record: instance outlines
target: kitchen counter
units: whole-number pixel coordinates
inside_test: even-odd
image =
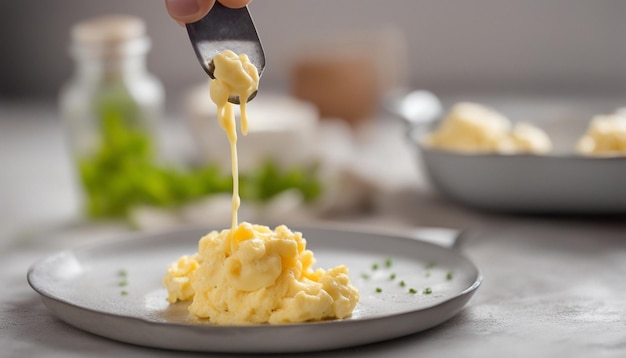
[[[297,355],[335,357],[444,357],[453,356],[476,357],[526,356],[539,357],[626,357],[626,219],[626,215],[594,217],[551,217],[503,215],[476,211],[448,202],[432,192],[413,162],[413,154],[409,146],[393,145],[398,164],[387,174],[397,186],[378,199],[372,212],[335,219],[367,226],[390,227],[409,230],[419,227],[445,227],[467,230],[458,248],[478,266],[484,277],[483,284],[461,313],[436,328],[399,339],[345,350]],[[5,288],[0,299],[0,344],[2,357],[192,357],[196,354],[157,350],[116,342],[75,329],[52,315],[26,281],[27,270],[36,260],[59,250],[107,240],[130,229],[115,223],[87,224],[79,220],[78,193],[75,187],[72,170],[64,145],[63,132],[52,105],[13,104],[1,103],[0,109],[0,282]],[[392,128],[380,139],[398,143]],[[223,355],[197,354],[204,357]]]

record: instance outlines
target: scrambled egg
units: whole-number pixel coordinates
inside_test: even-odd
[[[200,240],[198,253],[192,257],[184,257],[170,266],[163,281],[169,292],[168,301],[173,302],[180,300],[192,300],[188,310],[197,317],[204,318],[215,324],[289,323],[348,317],[352,313],[359,299],[359,293],[350,283],[347,268],[343,265],[327,270],[313,268],[315,261],[313,252],[306,249],[306,242],[301,233],[290,231],[285,225],[277,226],[274,232],[270,227],[243,223],[234,230],[213,231]]]
[[[239,96],[240,100],[241,114],[241,130],[244,135],[248,132],[248,121],[246,113],[246,107],[248,100],[252,94],[258,90],[259,75],[257,69],[250,61],[246,54],[238,55],[228,49],[216,55],[213,59],[215,79],[210,84],[210,93],[211,99],[215,102],[218,109],[218,117],[222,126],[226,131],[229,138],[236,137],[234,124],[231,126],[228,120],[232,118],[234,123],[234,114],[232,104],[228,102],[228,98],[233,95]]]
[[[513,126],[509,120],[501,114],[487,107],[473,103],[458,103],[452,109],[436,131],[429,134],[424,140],[424,144],[432,147],[463,152],[492,152],[505,154],[510,153],[545,153],[550,151],[552,146],[549,137],[540,129],[528,123],[518,123]]]
[[[231,51],[224,51],[213,58],[215,78],[210,85],[211,97],[218,107],[218,121],[226,133],[230,142],[233,180],[232,213],[232,228],[220,232],[214,231],[200,239],[198,252],[192,256],[184,256],[169,266],[163,282],[168,292],[168,302],[192,300],[188,310],[194,315],[216,324],[293,323],[347,317],[352,313],[359,299],[359,293],[350,283],[347,267],[341,265],[326,271],[322,269],[313,270],[315,259],[312,251],[306,249],[306,242],[301,233],[293,232],[283,225],[279,226],[273,231],[268,227],[246,223],[238,224],[237,213],[240,203],[238,191],[237,135],[233,105],[227,101],[232,94],[240,97],[242,134],[247,133],[246,101],[258,89],[259,74],[246,55],[238,56]]]
[[[618,113],[610,115],[600,115],[593,118],[586,133],[579,141],[577,147],[577,151],[581,154],[585,155],[604,156],[626,155],[626,116]]]
[[[168,302],[175,302],[178,300],[188,300],[192,299],[194,295],[194,291],[191,285],[190,275],[199,267],[198,256],[194,255],[193,257],[183,256],[176,262],[172,264],[168,267],[166,275],[162,282],[166,287],[168,291]]]

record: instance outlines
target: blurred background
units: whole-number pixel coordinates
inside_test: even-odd
[[[387,126],[366,126],[355,138],[355,122],[370,123],[381,118],[380,101],[393,88],[421,88],[434,92],[448,104],[460,99],[509,98],[504,102],[486,102],[498,108],[530,117],[548,108],[548,116],[558,113],[565,118],[573,113],[587,120],[592,114],[622,106],[626,88],[626,2],[617,0],[588,1],[492,0],[439,1],[435,0],[256,0],[249,5],[265,49],[267,64],[260,83],[260,97],[250,105],[259,107],[258,117],[301,117],[300,123],[311,123],[326,137],[310,137],[311,126],[289,129],[303,135],[288,148],[315,146],[315,155],[342,169],[332,177],[339,187],[325,195],[340,197],[324,208],[344,210],[375,206],[384,211],[390,204],[378,201],[392,188],[400,192],[406,183],[421,183],[421,173],[416,169],[413,149],[406,143],[402,127],[387,131]],[[184,28],[168,17],[162,0],[95,0],[16,1],[0,0],[0,165],[0,214],[3,226],[17,226],[33,220],[76,216],[86,195],[78,186],[75,166],[66,144],[68,135],[57,102],[63,86],[74,76],[76,65],[68,53],[71,27],[82,19],[111,14],[131,14],[144,20],[152,46],[147,55],[147,68],[162,84],[164,91],[162,130],[167,154],[179,153],[184,165],[199,162],[190,152],[208,151],[215,138],[202,138],[204,119],[211,116],[205,84],[209,81],[197,62]],[[261,177],[300,190],[305,197],[315,196],[317,184],[301,179],[308,174],[303,167],[281,173],[266,164]],[[368,60],[370,66],[326,67],[308,72],[303,65],[341,58],[347,52]],[[143,212],[133,219],[138,226],[179,221],[160,212]],[[248,139],[249,149],[242,148],[241,156],[286,139],[282,137]],[[269,197],[282,189],[251,181],[253,197]],[[299,201],[288,195],[274,204],[277,213],[288,213]],[[338,73],[330,87],[341,91],[329,93],[315,80],[332,70]],[[155,175],[177,181],[173,192],[186,185],[180,184],[181,178],[158,170]],[[551,99],[571,98],[576,110],[557,105]],[[293,154],[292,162],[307,162],[284,147],[274,148],[274,153]],[[346,162],[361,163],[361,169],[342,170]],[[339,121],[321,121],[328,124],[319,130],[317,120],[330,117]],[[214,153],[213,158],[227,158],[227,149],[221,144],[224,151]],[[267,113],[267,109],[287,108],[286,113]],[[278,97],[265,102],[261,95],[271,93]],[[538,99],[540,104],[523,102],[529,98]],[[202,210],[185,217],[204,216]],[[428,195],[429,189],[420,187],[421,194]],[[384,164],[385,171],[371,170]],[[209,160],[200,155],[203,166]],[[166,204],[172,198],[158,198]],[[214,202],[203,206],[210,211]]]
[[[420,0],[375,1],[371,0],[264,0],[253,2],[250,7],[263,41],[268,59],[268,66],[263,76],[262,87],[284,89],[289,85],[289,61],[303,41],[312,37],[330,39],[349,33],[374,33],[382,31],[397,31],[406,47],[407,66],[406,81],[411,85],[436,91],[516,91],[539,92],[585,92],[590,93],[624,91],[626,87],[626,41],[623,35],[626,31],[626,3],[618,0],[587,1],[583,0],[558,1],[520,0],[509,1],[487,0],[454,1]],[[202,73],[196,63],[184,30],[167,16],[162,1],[146,0],[117,0],[101,1],[59,0],[42,2],[34,0],[11,1],[3,0],[0,4],[3,19],[0,23],[0,65],[2,75],[0,83],[0,97],[13,99],[54,98],[63,82],[72,74],[73,65],[67,54],[70,27],[77,21],[93,16],[114,13],[129,13],[145,19],[153,47],[148,60],[150,70],[164,82],[170,100],[176,101],[182,90],[202,80]]]

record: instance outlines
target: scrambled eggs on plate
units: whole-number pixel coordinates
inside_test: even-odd
[[[168,301],[173,302],[191,300],[189,311],[195,316],[208,319],[212,323],[226,325],[264,323],[291,323],[348,317],[352,313],[359,299],[359,294],[356,288],[350,284],[347,268],[342,265],[326,270],[320,268],[314,269],[315,260],[313,252],[306,248],[306,242],[301,233],[293,232],[282,224],[272,231],[268,226],[254,225],[243,222],[234,230],[213,231],[200,240],[198,253],[190,257],[184,256],[170,266],[163,281],[168,291]]]

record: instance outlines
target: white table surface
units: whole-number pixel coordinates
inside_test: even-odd
[[[446,357],[450,356],[481,357],[525,356],[536,357],[626,357],[626,216],[598,217],[521,217],[478,212],[447,202],[430,191],[415,168],[413,154],[408,147],[397,146],[399,169],[392,174],[404,177],[396,182],[415,182],[386,194],[384,200],[378,200],[375,213],[344,220],[367,225],[411,229],[421,227],[447,227],[468,230],[460,248],[480,269],[484,276],[483,285],[462,312],[442,325],[431,330],[396,340],[346,350],[296,355],[303,356],[352,357]],[[40,104],[12,104],[0,102],[0,284],[4,287],[0,299],[0,357],[190,357],[196,354],[163,351],[120,343],[80,331],[57,319],[46,309],[38,295],[27,285],[26,274],[29,266],[38,259],[59,250],[82,245],[88,242],[101,242],[128,229],[118,225],[82,225],[78,220],[78,196],[63,140],[63,132],[52,105]],[[204,357],[221,355],[197,354]]]

